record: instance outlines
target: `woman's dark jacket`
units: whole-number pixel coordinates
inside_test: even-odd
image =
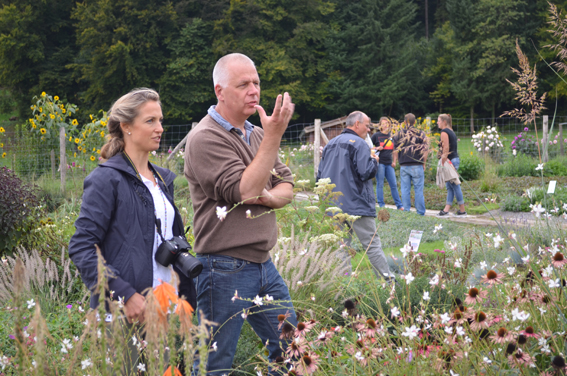
[[[75,223],[76,231],[69,244],[69,256],[77,267],[86,286],[93,292],[97,283],[97,257],[95,244],[99,246],[107,267],[108,287],[113,293],[113,299],[123,298],[125,302],[136,292],[141,293],[153,286],[153,249],[156,225],[154,204],[150,191],[138,177],[134,169],[122,153],[112,157],[106,162],[98,166],[84,181],[84,191],[80,214]],[[175,219],[173,225],[173,236],[184,235],[182,219],[174,203],[173,196],[173,182],[176,176],[172,171],[151,164],[153,169],[164,179],[165,187],[158,175],[157,181],[165,195],[175,210]],[[196,307],[196,294],[193,280],[176,270],[180,277],[179,296],[184,295],[192,307]],[[94,309],[98,304],[98,294],[92,294],[90,305]]]

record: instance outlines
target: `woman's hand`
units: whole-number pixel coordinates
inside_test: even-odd
[[[129,298],[124,306],[124,312],[129,323],[143,323],[145,318],[144,316],[145,312],[145,297],[138,293],[136,293]]]

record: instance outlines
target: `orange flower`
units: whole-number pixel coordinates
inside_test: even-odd
[[[158,302],[163,313],[167,313],[170,306],[170,300],[174,304],[178,303],[178,298],[174,287],[168,283],[162,281],[162,283],[154,289],[154,294]]]
[[[171,366],[169,366],[167,370],[164,372],[163,376],[171,376],[172,374]],[[174,367],[173,374],[175,376],[183,376],[181,372],[176,368],[178,367]]]

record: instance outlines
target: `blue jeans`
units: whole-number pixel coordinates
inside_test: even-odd
[[[424,170],[423,165],[418,165],[414,166],[401,166],[400,171],[402,200],[403,206],[405,211],[410,211],[411,205],[411,184],[413,183],[414,187],[415,207],[418,214],[423,216],[425,213],[425,204],[423,191],[424,185]]]
[[[461,188],[461,186],[450,182],[446,182],[447,195],[447,199],[446,201],[447,205],[452,205],[455,197],[458,205],[464,205],[464,200]],[[460,160],[458,157],[451,160],[451,162],[454,166],[457,171],[460,164]]]
[[[273,264],[271,259],[261,264],[246,261],[227,256],[208,255],[197,257],[203,264],[202,273],[195,279],[197,290],[197,308],[199,323],[201,319],[201,311],[206,319],[215,323],[210,329],[212,336],[210,344],[216,343],[217,350],[208,352],[207,375],[216,375],[229,374],[232,367],[233,360],[244,319],[242,315],[244,311],[247,315],[247,319],[255,332],[261,339],[263,344],[268,343],[269,360],[273,361],[287,348],[287,342],[279,339],[280,333],[278,315],[289,312],[290,316],[287,320],[295,328],[297,324],[296,316],[290,297],[288,287]],[[256,305],[250,301],[238,299],[232,300],[237,290],[239,297],[252,300],[257,296],[263,297],[270,295],[276,303],[269,303],[263,299],[263,306]],[[200,361],[197,356],[193,369],[193,375],[197,374]]]
[[[378,169],[376,176],[376,196],[378,204],[381,207],[385,206],[383,190],[384,182],[385,177],[390,187],[392,197],[394,201],[397,208],[399,209],[403,206],[398,193],[397,188],[397,183],[396,179],[395,170],[391,165],[379,164]]]

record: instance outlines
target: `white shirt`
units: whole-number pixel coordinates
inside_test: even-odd
[[[174,237],[172,232],[174,217],[174,208],[161,190],[159,185],[155,184],[151,181],[140,175],[144,184],[147,186],[151,193],[155,209],[156,218],[159,218],[161,222],[161,228],[162,234],[166,240]],[[155,261],[155,254],[162,241],[158,233],[155,224],[154,227],[154,242],[152,254],[153,272],[153,288],[161,284],[160,280],[167,282],[171,281],[171,276],[172,266],[165,267]]]

